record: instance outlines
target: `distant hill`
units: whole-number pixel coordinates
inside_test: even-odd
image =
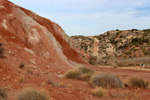
[[[109,31],[99,35],[95,36],[72,36],[71,38],[73,39],[75,47],[80,51],[84,51],[84,53],[80,53],[84,58],[88,59],[87,55],[88,55],[90,59],[91,57],[97,59],[113,59],[111,58],[120,59],[124,59],[141,57],[150,55],[150,29],[139,30],[135,29],[129,30],[118,30],[118,29],[114,31]],[[85,56],[86,53],[86,58]]]

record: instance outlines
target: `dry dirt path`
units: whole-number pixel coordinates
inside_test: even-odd
[[[99,48],[98,43],[99,45],[99,40],[96,38],[91,37],[91,39],[94,39],[93,48],[93,55],[96,56],[98,55]]]
[[[94,69],[96,72],[105,73],[113,74],[118,76],[123,79],[127,80],[131,77],[139,77],[143,78],[147,80],[150,80],[150,71],[146,70],[141,70],[129,69],[125,69],[111,68],[100,66],[96,66],[98,67],[94,67]]]

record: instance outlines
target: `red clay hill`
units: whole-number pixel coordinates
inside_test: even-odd
[[[58,66],[61,68],[62,66],[69,67],[76,63],[85,63],[84,61],[75,50],[70,47],[69,43],[70,39],[69,38],[65,33],[61,27],[57,24],[45,18],[43,18],[34,13],[30,11],[20,7],[6,0],[1,0],[0,3],[0,43],[3,44],[4,49],[5,47],[4,55],[6,56],[7,62],[5,63],[9,63],[12,67],[15,67],[22,63],[26,66],[35,66],[37,67]]]
[[[43,79],[39,79],[35,77],[34,76],[41,76],[46,73],[47,75],[52,74],[51,77],[56,77],[55,79],[59,78],[56,73],[61,73],[66,72],[66,70],[70,69],[75,66],[79,66],[82,64],[87,64],[86,61],[68,44],[71,44],[70,39],[65,33],[61,27],[57,24],[48,19],[39,16],[33,12],[18,6],[12,3],[7,0],[0,0],[0,47],[1,51],[3,48],[3,56],[1,53],[0,64],[0,85],[3,86],[11,86],[14,88],[18,87],[17,82],[19,81],[19,77],[20,78],[27,81],[25,82],[32,80],[33,82],[34,83],[41,84],[41,83]],[[30,78],[29,79],[30,75],[25,74],[30,73],[34,77]]]

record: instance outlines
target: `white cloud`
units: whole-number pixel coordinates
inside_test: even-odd
[[[25,1],[17,0],[9,0],[15,3],[31,10],[32,10],[40,15],[50,19],[55,22],[59,24],[63,27],[67,34],[72,35],[78,34],[87,35],[92,35],[101,34],[106,31],[116,29],[127,29],[138,28],[136,29],[150,28],[149,19],[150,21],[150,16],[146,15],[146,16],[139,15],[140,12],[144,13],[143,11],[137,10],[137,8],[142,7],[148,6],[150,4],[150,0],[23,0]]]
[[[119,14],[115,14],[116,11],[112,11],[108,12],[102,12],[94,13],[76,14],[64,13],[66,14],[60,13],[62,14],[58,13],[41,13],[39,14],[47,17],[58,23],[63,27],[67,34],[72,35],[81,35],[79,34],[88,35],[92,35],[101,34],[105,32],[110,30],[121,29],[123,30],[130,29],[134,28],[139,29],[149,28],[150,26],[148,19],[149,21],[150,19],[150,17],[146,16],[139,17],[135,17],[135,14],[139,12],[134,11],[121,13]]]

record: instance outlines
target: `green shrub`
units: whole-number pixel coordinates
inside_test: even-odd
[[[92,65],[96,65],[97,64],[96,61],[92,60],[89,60],[88,63]]]
[[[145,81],[144,79],[135,77],[131,77],[129,80],[129,85],[130,83],[131,87],[136,87],[147,88],[149,86],[149,82]]]
[[[92,93],[93,95],[97,97],[102,98],[105,96],[105,92],[103,88],[99,87],[95,87],[97,88],[93,90]]]
[[[149,53],[150,55],[150,51],[145,49],[146,48],[142,48],[142,51],[143,53],[148,55]]]
[[[90,83],[93,87],[98,86],[100,86],[106,88],[122,88],[123,86],[123,82],[120,80],[121,79],[113,75],[107,74],[95,74],[97,75],[93,75],[91,78]]]
[[[89,81],[91,76],[92,76],[93,72],[91,69],[84,67],[80,67],[72,70],[67,71],[64,75],[64,78],[71,79],[77,79],[82,80]]]
[[[6,89],[0,88],[0,100],[7,100],[7,96]]]
[[[143,44],[144,43],[149,43],[150,42],[149,38],[133,38],[132,41],[133,44],[138,46]]]
[[[119,31],[119,29],[114,30],[117,31]]]
[[[130,31],[134,32],[135,31],[139,31],[137,29],[133,29]]]
[[[143,37],[144,36],[145,37],[150,36],[150,29],[146,29],[142,31],[144,31]]]
[[[117,41],[113,38],[109,39],[110,41],[110,43],[115,44],[118,42],[119,41]]]
[[[23,91],[24,92],[19,95],[17,100],[49,100],[48,97],[44,91],[41,91],[33,89],[26,89]]]
[[[88,63],[92,65],[96,65],[97,63],[97,57],[93,56],[90,56],[89,61],[88,59]]]
[[[144,32],[143,36],[146,37],[150,35],[150,33],[148,32]]]
[[[122,32],[120,31],[116,33],[116,37]]]
[[[132,50],[128,50],[130,51],[126,51],[125,54],[127,55],[131,55],[132,54]]]

